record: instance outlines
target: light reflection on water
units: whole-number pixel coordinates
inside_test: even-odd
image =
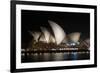
[[[36,53],[32,53],[28,55],[25,56],[25,55],[20,56],[22,57],[22,62],[39,62],[52,61],[61,61],[74,60],[82,60],[89,59],[90,58],[89,53],[90,52],[86,53],[88,52],[66,52],[62,53],[38,53],[40,54]]]

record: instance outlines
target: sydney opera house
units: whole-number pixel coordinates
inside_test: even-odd
[[[32,39],[28,46],[28,48],[24,49],[22,47],[22,52],[60,52],[75,51],[89,51],[90,43],[90,39],[88,38],[82,39],[80,38],[82,33],[80,32],[75,32],[67,34],[66,34],[64,30],[60,25],[55,22],[48,20],[48,22],[52,31],[51,33],[46,27],[40,26],[41,31],[40,32],[36,31],[30,31],[30,30],[28,31],[29,33],[32,37]]]

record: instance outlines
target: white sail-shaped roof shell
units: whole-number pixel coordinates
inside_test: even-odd
[[[50,32],[44,27],[41,27],[41,29],[45,37],[46,42],[49,43],[50,41],[49,40],[50,36]]]
[[[40,39],[39,37],[39,41],[46,43],[48,42],[46,40],[44,34],[41,34]]]
[[[64,31],[59,25],[52,21],[48,21],[54,33],[55,39],[56,39],[56,43],[57,45],[61,43],[65,37],[66,35]]]
[[[38,42],[38,40],[41,34],[41,32],[33,32],[35,33],[31,32],[30,32],[36,42]]]
[[[50,35],[49,41],[51,42],[49,43],[55,43],[56,41],[53,35]]]
[[[69,35],[70,40],[74,42],[78,42],[80,38],[80,34],[81,35],[79,32],[75,32],[70,34]]]

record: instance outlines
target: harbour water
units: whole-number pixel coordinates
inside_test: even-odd
[[[76,60],[86,60],[90,59],[90,53],[88,52],[61,52],[57,53],[28,53],[26,54],[22,53],[21,57],[21,61],[22,63],[29,62],[41,62],[54,61],[63,61]]]

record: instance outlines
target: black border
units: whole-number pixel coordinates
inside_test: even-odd
[[[11,7],[10,11],[11,9],[11,15],[10,13],[11,17],[10,21],[11,19],[10,23],[11,22],[10,39],[11,43],[10,41],[11,52],[10,50],[11,54],[10,53],[11,60],[10,58],[11,61],[10,62],[11,66],[10,64],[10,69],[11,73],[16,72],[22,72],[37,71],[52,70],[67,69],[71,69],[84,68],[97,67],[97,6],[89,5],[82,5],[72,4],[68,4],[54,3],[40,2],[26,1],[11,1],[11,5],[10,9]],[[94,29],[95,27],[94,33],[95,31],[94,36],[94,49],[95,47],[94,54],[94,64],[88,65],[81,65],[69,66],[65,66],[53,67],[49,67],[35,68],[30,68],[20,69],[16,69],[16,48],[15,50],[16,46],[16,6],[17,4],[26,5],[35,5],[50,6],[65,7],[81,8],[92,9],[94,9],[94,16],[95,14],[94,18],[94,22],[95,26]]]

